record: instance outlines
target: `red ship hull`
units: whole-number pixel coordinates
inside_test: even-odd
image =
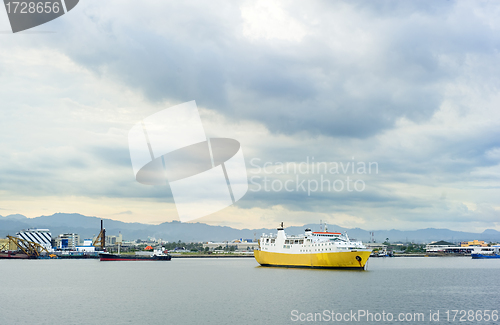
[[[21,252],[9,251],[4,251],[0,252],[0,259],[34,259],[37,257],[27,255]]]

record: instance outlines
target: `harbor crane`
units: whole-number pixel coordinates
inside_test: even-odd
[[[105,249],[105,229],[103,226],[103,221],[101,218],[101,230],[99,234],[94,240],[92,244],[92,245],[96,247],[100,247],[103,252]]]
[[[10,236],[6,236],[9,240],[9,247],[11,243],[15,246],[21,251],[28,256],[38,258],[41,254],[43,252],[49,253],[47,249],[41,245],[35,242],[28,241],[24,239],[16,237]]]

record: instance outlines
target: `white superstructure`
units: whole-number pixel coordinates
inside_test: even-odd
[[[328,232],[325,224],[325,232],[312,232],[309,228],[305,230],[305,234],[297,236],[287,236],[283,228],[282,227],[278,228],[277,234],[263,234],[260,239],[260,250],[268,252],[295,254],[325,253],[336,252],[344,252],[356,250],[365,250],[368,248],[360,241],[351,241],[346,233]]]

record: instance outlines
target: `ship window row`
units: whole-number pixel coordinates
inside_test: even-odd
[[[323,234],[313,234],[314,236],[329,237],[339,237],[339,235]]]
[[[308,247],[311,246],[321,246],[328,245],[332,245],[332,243],[325,243],[327,244],[323,243],[321,244],[317,244],[307,245]]]
[[[334,243],[322,243],[324,244],[319,244],[303,245],[302,247],[311,247],[327,246],[334,245]],[[348,249],[348,248],[344,246],[348,245],[345,243],[338,243],[337,247],[341,249]],[[344,247],[342,247],[343,245]]]
[[[313,249],[312,251],[316,252],[319,251],[330,251],[333,249],[329,248],[326,248],[322,249]],[[311,252],[311,250],[300,250],[300,252]]]
[[[304,241],[302,240],[285,240],[285,244],[303,244]]]

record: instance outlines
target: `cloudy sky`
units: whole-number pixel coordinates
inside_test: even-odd
[[[196,100],[207,136],[235,138],[241,143],[250,183],[248,193],[235,205],[195,221],[241,228],[274,227],[279,221],[291,226],[320,222],[367,229],[415,229],[433,227],[475,231],[491,228],[500,230],[500,4],[495,1],[348,1],[342,2],[294,1],[165,1],[83,0],[70,12],[52,22],[12,35],[5,10],[0,12],[0,216],[18,213],[33,217],[61,212],[85,214],[130,222],[157,223],[179,219],[169,186],[146,186],[135,181],[128,148],[128,131],[137,121],[173,105]]]

